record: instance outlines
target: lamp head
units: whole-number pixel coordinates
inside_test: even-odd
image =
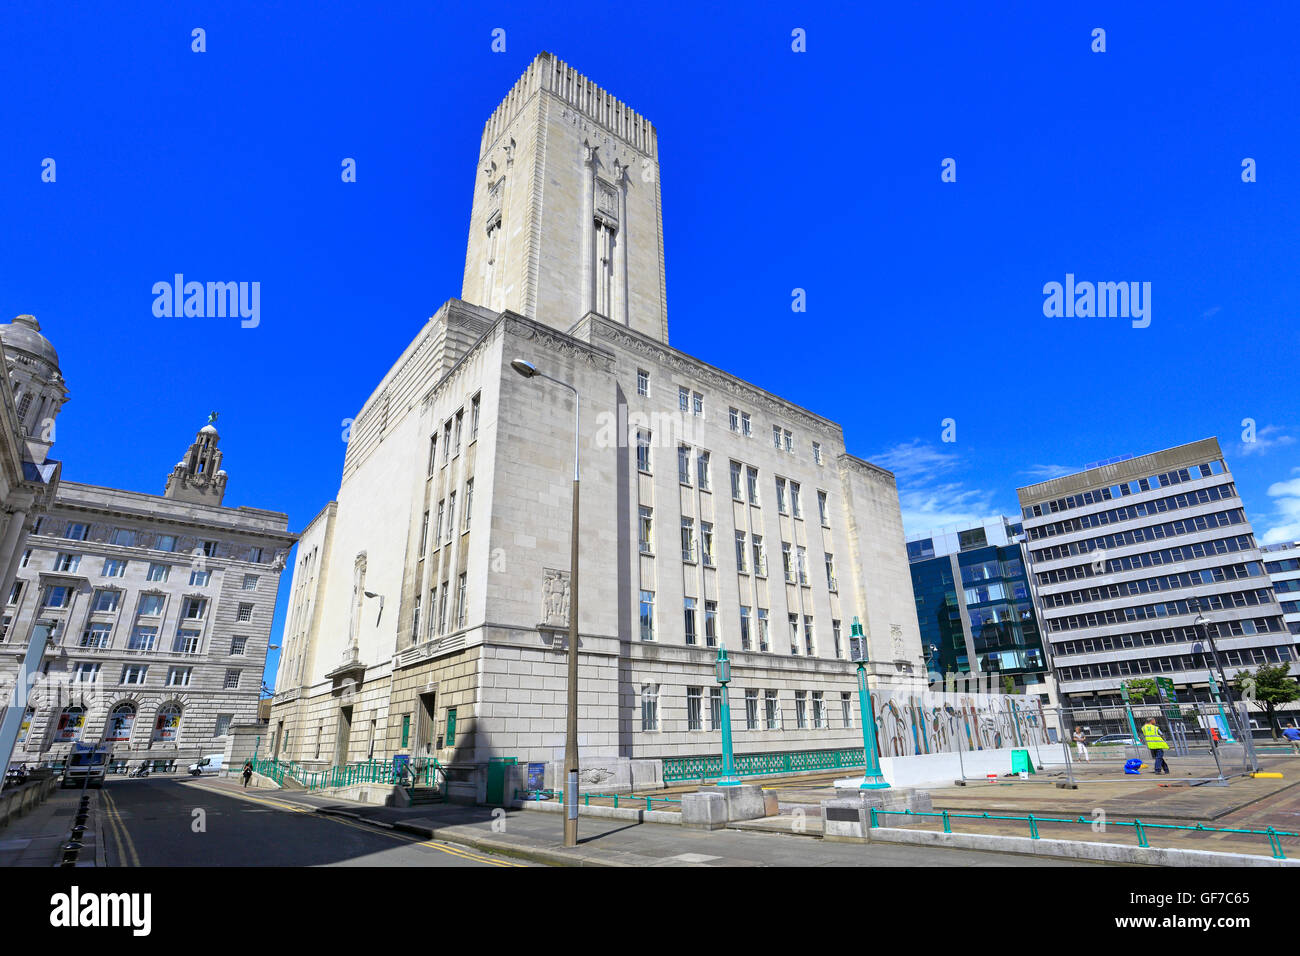
[[[526,378],[534,377],[537,373],[537,369],[533,364],[517,358],[511,362],[511,366],[517,373]]]

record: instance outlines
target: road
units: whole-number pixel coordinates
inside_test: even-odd
[[[268,790],[236,794],[218,789],[208,781],[166,777],[137,779],[109,779],[100,796],[100,821],[108,866],[520,866],[529,864],[446,843],[420,839],[313,812],[309,806],[287,802]]]

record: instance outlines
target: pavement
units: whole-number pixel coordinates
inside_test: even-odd
[[[64,789],[56,787],[43,802],[0,828],[0,867],[54,866],[62,860],[61,846],[69,840],[82,791],[75,788]],[[87,788],[90,800],[85,832],[79,841],[83,843],[76,867],[103,866],[104,845],[99,833],[104,821],[101,789]]]

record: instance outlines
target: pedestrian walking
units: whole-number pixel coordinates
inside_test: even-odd
[[[1077,727],[1072,737],[1076,743],[1078,755],[1086,762],[1090,761],[1089,753],[1086,744],[1087,736],[1082,727]]]
[[[1169,748],[1154,718],[1148,718],[1142,728],[1142,732],[1145,743],[1152,757],[1154,774],[1163,773],[1167,775],[1171,772],[1164,758],[1164,752]]]
[[[253,773],[253,765],[251,760],[246,762],[243,768],[243,784],[244,788],[247,788]]]
[[[1294,754],[1300,754],[1300,728],[1293,726],[1283,730],[1283,736],[1289,741],[1291,749]]]

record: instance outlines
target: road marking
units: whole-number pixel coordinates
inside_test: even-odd
[[[107,806],[107,814],[110,824],[114,829],[114,834],[117,840],[119,861],[125,866],[140,867],[139,857],[127,827],[117,808],[115,801],[105,788],[100,793]],[[124,843],[128,853],[122,852]]]
[[[521,867],[527,865],[517,862],[478,855],[460,848],[432,841],[425,841],[417,844],[417,845],[434,849],[453,855],[459,856],[472,861],[485,863],[490,865],[508,867]]]
[[[181,785],[187,788],[197,789],[220,795],[228,796],[235,799],[240,799],[272,807],[290,812],[303,813],[314,813],[314,807],[293,804],[282,801],[252,796],[239,791],[232,791],[220,788],[211,787],[187,782]]]

